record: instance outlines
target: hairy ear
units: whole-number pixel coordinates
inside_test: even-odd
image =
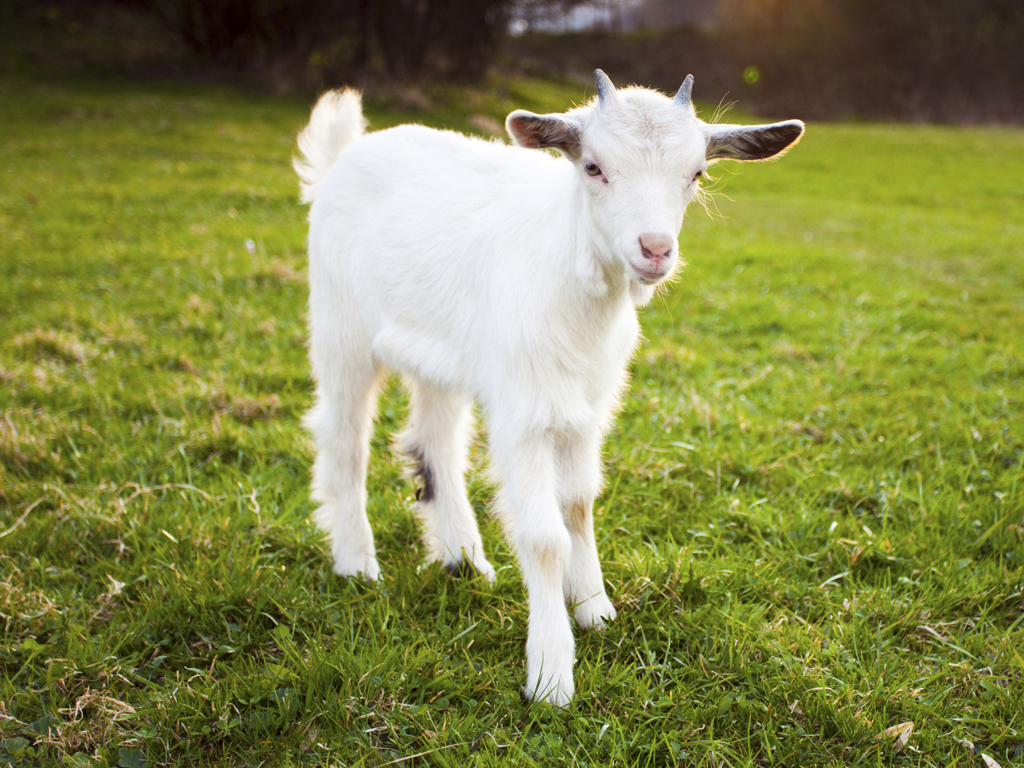
[[[783,153],[800,139],[804,132],[804,123],[797,119],[773,124],[752,126],[730,125],[706,125],[704,129],[707,142],[706,159],[710,161],[718,159],[751,160],[763,160],[778,156]]]
[[[506,129],[517,145],[527,148],[555,148],[571,159],[578,159],[580,155],[580,140],[581,128],[579,124],[563,115],[557,114],[539,115],[523,110],[516,110],[509,114],[506,120]]]

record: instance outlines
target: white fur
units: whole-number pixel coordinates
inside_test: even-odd
[[[365,475],[377,387],[385,368],[403,372],[411,392],[411,420],[396,443],[422,472],[433,495],[416,504],[429,556],[453,568],[467,565],[494,581],[464,486],[465,456],[471,428],[470,400],[478,402],[488,426],[491,467],[500,485],[498,506],[529,592],[526,696],[565,706],[573,696],[574,641],[565,603],[574,605],[577,625],[598,628],[617,614],[605,590],[593,531],[592,504],[601,487],[600,445],[618,402],[639,330],[635,305],[645,303],[678,262],[676,241],[686,206],[698,187],[694,174],[706,168],[714,128],[697,120],[691,106],[639,87],[616,91],[609,84],[601,99],[562,115],[538,116],[518,111],[509,116],[508,129],[522,146],[555,146],[563,157],[410,124],[366,135],[356,92],[331,92],[321,98],[298,142],[304,158],[296,161],[304,201],[310,201],[310,359],[317,382],[316,403],[305,419],[319,449],[312,476],[317,522],[331,537],[335,573],[376,579],[380,574],[366,508]],[[578,138],[553,144],[529,132],[531,124]],[[599,176],[586,173],[589,163],[600,165]]]

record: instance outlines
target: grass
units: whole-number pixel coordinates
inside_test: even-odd
[[[597,504],[599,547],[619,617],[604,634],[578,634],[577,699],[565,712],[519,700],[527,614],[514,560],[486,511],[491,490],[476,472],[469,485],[499,577],[494,589],[421,564],[408,484],[386,445],[405,412],[405,396],[394,382],[385,393],[374,441],[370,504],[384,576],[377,588],[332,576],[324,541],[309,520],[310,445],[298,422],[311,397],[304,347],[304,217],[288,160],[309,106],[301,99],[255,97],[224,88],[9,76],[0,81],[0,645],[0,763],[55,765],[324,765],[921,766],[1024,765],[1024,132],[915,126],[815,125],[787,159],[767,166],[717,166],[717,217],[692,209],[681,239],[687,270],[641,314],[646,340],[633,364],[630,393],[606,445],[607,487]],[[437,91],[429,114],[401,114],[382,102],[368,105],[375,127],[413,119],[464,129],[473,113],[500,118],[513,104],[547,112],[582,98],[578,88],[515,80],[475,92]]]

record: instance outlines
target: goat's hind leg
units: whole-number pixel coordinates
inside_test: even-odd
[[[405,380],[410,396],[410,415],[407,428],[397,439],[397,448],[410,459],[412,473],[417,481],[416,512],[421,521],[429,559],[439,561],[452,573],[476,572],[492,583],[495,579],[495,571],[484,555],[483,547],[475,516],[465,491],[466,456],[472,432],[471,403],[462,396],[441,391],[411,380]]]
[[[344,576],[360,575],[372,581],[380,578],[372,531],[366,512],[366,476],[373,419],[375,414],[380,371],[368,359],[365,365],[353,364],[333,369],[328,377],[320,370],[315,406],[305,415],[304,423],[315,438],[317,453],[313,469],[312,497],[322,505],[315,513],[316,522],[330,537],[335,573]],[[331,362],[346,361],[346,355]]]

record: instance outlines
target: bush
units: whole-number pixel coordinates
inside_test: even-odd
[[[288,0],[122,0],[126,3],[153,14],[185,41],[204,60],[244,68],[257,67],[284,60],[295,60],[299,67],[313,65],[345,77],[377,70],[402,79],[428,75],[470,80],[483,74],[505,25],[511,0],[307,0],[299,4]]]

